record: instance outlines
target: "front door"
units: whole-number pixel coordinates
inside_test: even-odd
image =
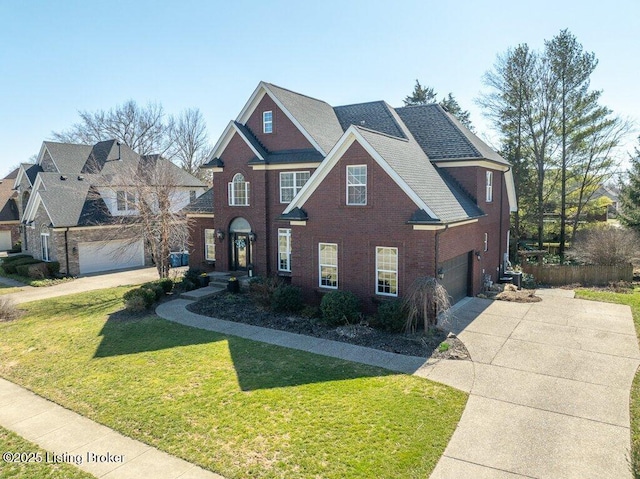
[[[231,236],[232,245],[231,249],[232,255],[232,270],[246,270],[250,262],[250,243],[248,233],[233,233]]]

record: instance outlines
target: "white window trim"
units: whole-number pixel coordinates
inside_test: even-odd
[[[241,173],[238,173],[233,176],[232,181],[228,183],[228,202],[229,206],[250,206],[249,195],[250,190],[249,185],[250,184]],[[243,177],[244,184],[246,203],[235,203],[235,184],[234,180],[239,174]]]
[[[269,134],[273,133],[273,111],[269,110],[270,111],[264,111],[262,117],[263,115],[263,133],[265,134]],[[267,114],[270,114],[271,118],[270,121],[266,119]],[[269,127],[269,131],[267,131],[267,124]]]
[[[376,246],[376,268],[375,285],[376,295],[395,297],[397,297],[399,288],[398,285],[399,278],[398,269],[398,248],[394,247]],[[390,293],[380,292],[378,289],[378,276],[379,272],[391,273],[395,274],[396,278],[396,293]],[[395,250],[396,253],[395,258],[396,259],[395,266],[395,270],[380,269],[378,262],[378,251],[382,249],[388,249]]]
[[[488,250],[488,233],[484,233],[484,238],[483,242],[484,246],[484,252],[487,252]]]
[[[213,229],[205,229],[204,232],[204,256],[206,261],[215,261],[215,241],[216,239],[215,234],[215,230]],[[214,254],[212,258],[208,256],[208,250],[210,245],[213,245],[214,249]],[[207,238],[208,232],[212,232],[212,243],[207,242]]]
[[[368,188],[367,184],[368,174],[368,170],[367,165],[363,164],[357,165],[346,165],[346,204],[350,206],[366,206],[368,202]],[[364,203],[349,203],[349,186],[365,186],[365,198]],[[359,168],[364,166],[365,172],[365,182],[360,184],[349,184],[349,168]]]
[[[278,228],[278,271],[287,272],[291,272],[291,228]],[[280,248],[280,241],[281,237],[286,237],[286,248],[284,252]],[[286,268],[281,268],[281,254],[286,254]]]
[[[283,200],[283,192],[282,179],[283,175],[293,174],[293,187],[284,187],[289,189],[293,188],[293,196],[292,201],[299,192],[306,182],[310,177],[310,171],[288,171],[286,172],[280,172],[279,176],[280,194],[280,203],[287,204],[291,202]],[[309,175],[306,181],[302,185],[298,186],[298,175],[305,174]]]
[[[47,232],[41,232],[40,236],[41,238],[41,248],[42,260],[47,262],[50,261],[50,251],[49,240],[50,234]],[[46,244],[46,249],[45,247]]]
[[[485,198],[487,203],[489,203],[493,201],[493,172],[491,171],[486,171],[486,196]]]
[[[319,243],[318,246],[318,283],[320,288],[333,289],[338,289],[338,280],[339,276],[338,261],[338,247],[337,243]],[[321,262],[321,247],[324,246],[335,246],[336,256],[336,264],[325,264]],[[335,286],[323,285],[322,282],[322,266],[335,267],[336,275]]]
[[[121,212],[130,212],[136,210],[136,197],[135,193],[125,190],[116,190],[116,211]],[[121,192],[123,196],[124,206],[123,210],[120,208],[118,202],[118,197]]]

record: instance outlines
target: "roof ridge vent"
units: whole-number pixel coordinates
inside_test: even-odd
[[[65,175],[60,175],[60,180],[65,181],[69,178]]]
[[[84,180],[84,176],[82,175],[78,175],[77,179],[79,180],[77,181],[82,181]]]

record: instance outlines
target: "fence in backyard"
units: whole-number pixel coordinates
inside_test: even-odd
[[[626,281],[631,282],[633,278],[633,268],[632,264],[613,266],[589,265],[546,265],[528,264],[524,263],[522,267],[524,272],[533,275],[536,282],[540,284],[545,284],[553,286],[559,286],[579,283],[585,286],[607,286],[609,282]]]

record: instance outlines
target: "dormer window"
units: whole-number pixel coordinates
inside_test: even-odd
[[[347,205],[367,205],[367,165],[351,165],[347,167],[347,190],[346,194],[347,198]]]
[[[272,133],[273,131],[273,116],[272,111],[267,111],[263,112],[263,133],[268,134]]]
[[[244,177],[241,173],[237,173],[233,178],[231,182],[228,183],[228,201],[230,206],[249,206],[249,182],[246,182]]]

